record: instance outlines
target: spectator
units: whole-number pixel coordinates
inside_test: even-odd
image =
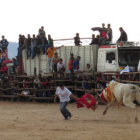
[[[87,77],[83,77],[82,81],[82,85],[83,89],[88,90],[89,90],[89,84],[86,78]]]
[[[92,72],[92,69],[90,64],[87,64],[86,66],[86,70],[85,71],[89,73]]]
[[[8,75],[8,68],[6,64],[7,63],[2,63],[1,69],[0,70],[0,74],[4,75]]]
[[[128,39],[127,38],[127,34],[123,29],[121,26],[119,29],[121,33],[121,34],[118,40],[117,39],[118,42],[123,41],[127,41]]]
[[[111,25],[109,23],[107,26],[107,31],[108,41],[112,41],[112,32]]]
[[[29,33],[27,36],[27,46],[26,50],[27,52],[26,51],[27,55],[27,60],[31,55],[31,38]]]
[[[2,50],[0,48],[0,64],[2,60]]]
[[[70,80],[72,77],[71,78],[72,75],[70,74],[73,74],[73,66],[74,60],[74,56],[71,52],[70,57],[68,64],[68,70]]]
[[[90,44],[88,45],[92,45],[97,44],[96,37],[95,39],[95,34],[92,34],[92,40]]]
[[[74,59],[73,68],[74,71],[79,71],[80,66],[79,68],[79,62],[81,58],[79,55],[75,61]]]
[[[42,45],[42,41],[39,35],[38,35],[36,39],[37,43],[36,41],[37,45],[37,52],[35,52],[39,55],[41,52],[41,48],[40,50],[41,47],[40,46]]]
[[[45,37],[43,33],[41,36],[41,43],[40,47],[44,55],[45,53],[48,48],[48,41],[46,37],[46,35]]]
[[[6,40],[4,36],[2,36],[2,39],[0,43],[1,43],[2,47],[2,51],[5,52],[7,49],[9,42],[8,43],[7,38]]]
[[[12,58],[13,62],[14,66],[13,64],[13,69],[14,73],[16,73],[16,69],[18,65],[18,62],[16,58]]]
[[[46,37],[46,34],[44,30],[44,26],[41,26],[41,27],[38,32],[38,35],[39,37],[44,36]]]
[[[48,59],[49,67],[49,71],[52,72],[52,59],[55,51],[61,47],[55,48],[52,46],[50,48],[49,47],[47,51]]]
[[[97,45],[99,42],[99,37],[101,36],[97,35],[96,36],[95,41]]]
[[[56,53],[55,51],[54,56],[52,60],[53,66],[53,71],[56,72],[57,72],[57,63],[59,62],[60,58],[60,56],[59,58],[57,51]]]
[[[37,48],[37,39],[34,33],[32,40],[31,38],[31,58],[34,58],[36,56]]]
[[[46,34],[44,30],[44,26],[41,26],[41,35],[45,37],[46,37]]]
[[[92,77],[92,73],[93,75],[91,65],[89,64],[87,64],[86,67],[84,74],[86,78],[87,79],[91,79]]]
[[[42,34],[42,30],[40,28],[38,31],[38,35],[37,36],[41,38]]]
[[[40,88],[40,80],[37,76],[35,79],[34,77],[33,84],[34,82],[34,87],[38,88],[39,86]]]
[[[20,70],[19,68],[19,73],[22,74],[23,74],[22,67],[23,69],[22,60],[22,50],[26,48],[27,46],[27,41],[24,35],[20,35],[19,37],[19,41],[18,54],[18,63]]]
[[[106,34],[107,30],[105,27],[105,24],[103,22],[102,27],[99,32],[100,32],[99,43],[100,44],[98,45],[105,44],[105,42],[107,39],[107,32]]]
[[[65,68],[65,64],[64,64],[62,59],[61,58],[57,64],[57,70],[60,74],[60,76],[63,75],[64,77]]]
[[[80,41],[79,33],[76,33],[76,37],[74,37],[74,40],[75,46],[80,46],[82,44],[79,44],[83,42]]]
[[[51,35],[48,35],[48,47],[53,46],[54,46],[53,39],[52,40]]]

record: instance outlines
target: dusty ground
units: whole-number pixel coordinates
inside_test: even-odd
[[[132,110],[125,107],[119,109],[116,107],[112,107],[108,112],[107,116],[102,116],[102,113],[105,106],[99,106],[95,113],[92,110],[84,108],[81,109],[77,109],[75,104],[69,104],[68,108],[72,112],[73,116],[70,120],[64,120],[59,111],[59,104],[52,104],[30,103],[24,103],[4,102],[0,102],[0,140],[140,140],[140,106],[138,109],[139,123],[135,124],[134,121],[134,117],[132,114]]]

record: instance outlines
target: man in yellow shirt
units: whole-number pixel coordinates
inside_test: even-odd
[[[55,48],[52,46],[50,47],[49,47],[47,51],[48,59],[49,67],[49,71],[52,72],[52,60],[54,53],[57,49],[62,48],[60,47]]]

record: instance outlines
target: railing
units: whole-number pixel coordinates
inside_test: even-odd
[[[122,42],[112,41],[111,42],[107,42],[107,44],[112,45],[117,45],[119,47],[120,46],[127,47],[136,46],[140,46],[140,42],[138,41],[139,42],[133,41],[122,41],[124,42],[120,41]],[[69,46],[73,46],[74,44],[74,38],[68,38],[66,39],[55,39],[54,41],[54,45],[57,46],[63,46],[61,45]],[[82,45],[89,45],[91,42],[92,38],[88,37],[86,38],[80,38],[80,39],[82,43]]]
[[[55,39],[54,42],[54,46],[63,46],[61,45],[68,46],[73,46],[74,44],[74,38],[69,38],[65,39]],[[89,45],[91,43],[91,39],[93,38],[88,38],[90,37],[86,38],[80,38],[80,39],[82,43],[82,45]]]

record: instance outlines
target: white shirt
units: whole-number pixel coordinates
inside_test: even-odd
[[[57,66],[57,71],[59,71],[64,67],[65,69],[65,64],[64,63],[60,64],[58,61]]]
[[[55,94],[59,96],[60,102],[66,102],[70,101],[70,96],[72,93],[70,90],[65,87],[64,86],[64,90],[63,90],[59,87],[57,87],[56,92]]]

